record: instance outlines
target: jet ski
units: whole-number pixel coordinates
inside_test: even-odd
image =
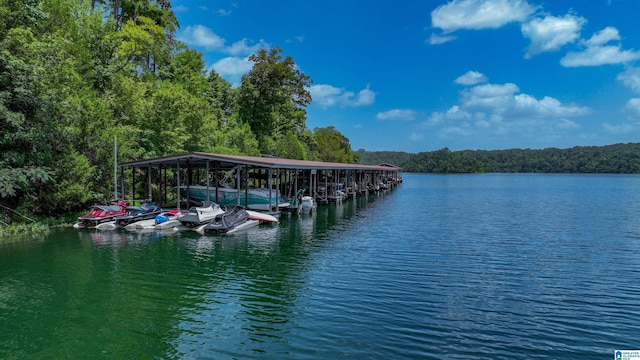
[[[236,205],[232,207],[227,207],[226,211],[222,214],[217,215],[211,222],[203,228],[203,233],[214,234],[227,234],[242,230],[259,224],[261,221],[252,219],[247,211],[242,206]]]
[[[198,207],[191,207],[188,212],[188,213],[178,219],[180,223],[189,228],[195,228],[199,226],[207,223],[214,219],[218,215],[224,213],[224,211],[217,203],[209,201],[205,201],[202,206]]]
[[[153,219],[162,212],[162,209],[149,200],[145,200],[140,206],[127,206],[125,214],[120,215],[115,218],[115,223],[116,227],[124,227],[128,225],[142,220]]]
[[[73,226],[76,228],[95,227],[101,224],[114,221],[116,217],[125,214],[128,204],[126,201],[116,200],[107,205],[94,205],[90,213],[83,215],[78,218],[79,221]]]

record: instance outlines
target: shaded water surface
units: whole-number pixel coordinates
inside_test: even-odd
[[[389,193],[318,208],[314,214],[295,217],[283,216],[279,225],[264,225],[233,237],[203,237],[192,232],[169,234],[61,229],[42,239],[0,246],[0,359],[250,359],[333,359],[337,358],[376,359],[611,359],[614,349],[640,348],[640,176],[532,175],[478,175],[440,176],[405,174],[405,183]]]

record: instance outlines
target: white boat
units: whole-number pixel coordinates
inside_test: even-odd
[[[268,214],[256,211],[248,210],[246,210],[251,220],[257,220],[261,223],[276,223],[280,221],[274,216],[269,214]]]
[[[174,229],[176,232],[175,228],[179,230],[184,227],[178,218],[173,220],[169,220],[161,224],[156,224],[153,229],[159,230]]]
[[[243,231],[256,226],[260,224],[260,221],[249,219],[223,232],[218,233],[224,235],[228,235]],[[211,232],[206,229],[209,224],[202,224],[193,230],[199,233],[199,234],[204,235]]]
[[[163,212],[151,219],[144,220],[133,223],[126,226],[125,225],[125,229],[130,230],[159,230],[170,229],[180,224],[179,219],[182,215],[180,210],[169,210]]]
[[[256,220],[252,220],[250,219],[226,232],[225,234],[228,235],[248,229],[256,226],[260,224],[260,221]]]
[[[105,222],[95,225],[95,229],[104,230],[113,230],[120,227],[116,222],[115,220],[111,221]]]
[[[201,225],[206,224],[215,218],[219,214],[223,214],[225,211],[216,203],[209,201],[205,201],[201,207],[191,207],[186,215],[182,216],[178,220],[181,224],[189,228],[195,228]]]
[[[235,205],[241,205],[247,209],[267,211],[270,211],[276,208],[282,208],[290,205],[288,201],[282,197],[278,190],[272,189],[260,188],[238,189],[226,187],[220,187],[210,186],[208,189],[209,200],[217,202],[220,206]],[[196,201],[207,201],[207,186],[201,185],[180,186],[180,195]]]
[[[155,227],[155,219],[149,219],[145,220],[142,220],[125,226],[125,229],[130,231],[141,230],[147,230],[154,229]]]
[[[303,196],[301,199],[301,203],[300,212],[303,213],[308,213],[312,211],[317,206],[312,196]]]

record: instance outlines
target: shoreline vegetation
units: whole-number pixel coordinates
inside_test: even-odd
[[[71,227],[77,222],[77,218],[83,213],[72,213],[56,217],[50,216],[44,217],[31,215],[34,217],[32,218],[19,213],[11,209],[8,210],[13,214],[11,224],[0,220],[0,244],[28,241],[44,236],[48,235],[52,228],[63,227]]]
[[[601,146],[582,146],[564,149],[553,148],[541,149],[475,150],[453,151],[446,148],[429,152],[412,153],[392,151],[368,151],[361,149],[355,152],[361,164],[374,164],[387,163],[396,164],[402,168],[404,172],[442,174],[516,173],[563,173],[602,174],[640,174],[640,143],[629,143]],[[71,227],[84,212],[75,212],[58,216],[24,215],[3,206],[6,212],[12,212],[11,222],[0,222],[0,243],[8,243],[28,239],[47,234],[52,227]]]
[[[612,144],[601,146],[579,146],[563,149],[555,148],[537,149],[477,150],[452,151],[447,148],[428,152],[413,153],[389,151],[367,151],[361,148],[356,152],[362,164],[370,164],[389,163],[401,167],[403,172],[409,172],[443,174],[504,173],[574,173],[597,174],[609,173],[614,174],[640,174],[640,143]]]

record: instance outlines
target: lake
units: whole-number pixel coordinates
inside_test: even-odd
[[[522,174],[442,175],[404,174],[404,183],[388,193],[353,199],[339,205],[320,206],[312,215],[282,216],[280,224],[264,225],[234,236],[201,236],[194,232],[168,234],[66,229],[55,229],[45,238],[0,245],[0,359],[516,359],[613,359],[614,349],[640,349],[640,175],[544,175]]]

